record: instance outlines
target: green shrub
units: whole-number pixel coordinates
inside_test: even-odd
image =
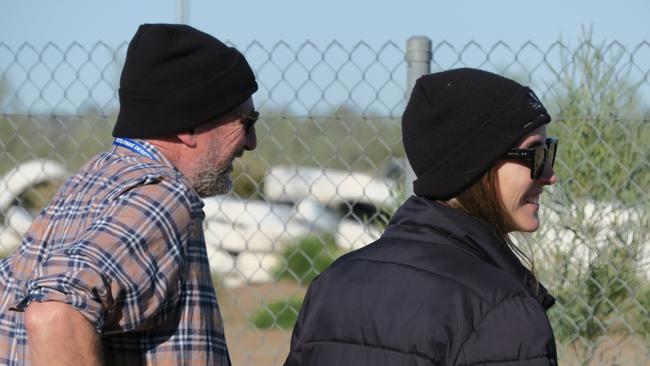
[[[296,298],[289,298],[291,299],[282,300],[270,303],[262,308],[256,311],[250,321],[259,329],[275,328],[282,329],[292,329],[297,319],[297,316],[302,305],[302,299]]]
[[[557,303],[549,313],[558,341],[569,344],[585,342],[595,344],[601,337],[615,335],[622,336],[639,335],[650,336],[650,320],[648,313],[650,306],[650,283],[644,276],[644,253],[650,240],[650,234],[647,230],[650,220],[647,210],[643,207],[632,208],[628,206],[584,201],[582,204],[555,208],[561,221],[552,224],[558,232],[549,231],[535,234],[539,239],[546,240],[540,246],[544,252],[544,261],[538,272],[539,278],[548,286],[551,293],[556,297]]]
[[[274,274],[277,279],[285,278],[295,280],[304,285],[308,284],[319,274],[324,270],[338,257],[344,252],[336,246],[334,238],[330,235],[322,235],[320,236],[307,236],[301,239],[295,244],[290,246],[282,252],[282,256],[281,267],[275,270]]]
[[[585,31],[577,48],[573,50],[562,49],[558,81],[553,89],[549,106],[556,121],[549,125],[549,134],[558,136],[560,140],[556,170],[565,195],[564,200],[583,199],[588,198],[606,201],[614,201],[631,204],[648,200],[647,188],[650,184],[650,170],[647,165],[650,158],[650,130],[648,120],[643,117],[644,113],[639,92],[640,81],[635,82],[631,75],[635,65],[627,61],[628,53],[616,44],[595,43],[591,31]]]
[[[650,132],[638,91],[640,85],[631,78],[633,65],[626,61],[627,53],[615,44],[595,43],[591,31],[585,31],[577,47],[573,51],[564,49],[560,56],[561,66],[557,72],[558,81],[548,104],[556,121],[549,125],[549,135],[559,136],[560,142],[556,171],[561,183],[553,191],[555,201],[565,209],[559,212],[561,229],[576,234],[570,247],[546,245],[544,250],[549,259],[546,282],[557,299],[557,304],[549,313],[559,341],[571,343],[576,340],[595,342],[602,336],[610,334],[650,334],[647,318],[650,306],[649,283],[640,276],[643,244],[648,242],[648,195],[646,187],[650,186],[650,170],[646,168],[650,155],[647,147],[650,143]],[[637,217],[608,224],[606,208],[609,204],[639,211]],[[584,211],[585,202],[594,202],[596,208],[593,213]],[[578,249],[589,255],[576,255]]]
[[[649,336],[650,326],[648,318],[648,309],[650,309],[650,284],[637,275],[638,264],[634,254],[624,248],[616,247],[606,247],[590,263],[583,274],[569,274],[570,279],[560,288],[553,291],[558,304],[551,310],[551,317],[556,335],[559,341],[572,341],[578,338],[595,342],[600,336],[616,334],[637,334]]]

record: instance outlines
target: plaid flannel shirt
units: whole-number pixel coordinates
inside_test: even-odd
[[[212,283],[202,228],[203,203],[178,170],[149,143],[138,141],[150,151],[153,159],[116,145],[112,151],[99,154],[66,182],[49,205],[33,223],[16,252],[0,262],[0,365],[29,365],[29,357],[23,310],[33,301],[59,301],[70,305],[83,314],[96,328],[102,341],[106,365],[229,365],[230,361],[224,337],[223,324]]]

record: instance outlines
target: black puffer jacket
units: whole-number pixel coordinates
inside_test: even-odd
[[[557,365],[553,332],[545,312],[555,301],[484,222],[456,210],[423,198],[411,197],[396,213],[382,237],[371,245],[343,256],[317,278],[310,286],[293,333],[290,352],[285,365],[526,365]]]

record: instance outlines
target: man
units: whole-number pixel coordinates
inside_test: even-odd
[[[242,54],[211,36],[186,25],[145,24],[140,27],[130,43],[120,82],[120,111],[113,132],[115,139],[112,150],[98,155],[67,181],[50,204],[33,223],[17,252],[0,262],[0,365],[230,365],[223,329],[223,325],[211,279],[202,228],[202,203],[199,197],[223,193],[229,189],[233,159],[256,147],[255,122],[257,118],[251,96],[257,89],[253,73]]]

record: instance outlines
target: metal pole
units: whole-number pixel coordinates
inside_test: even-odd
[[[406,49],[407,73],[407,80],[406,99],[409,99],[413,88],[418,78],[422,76],[430,73],[430,68],[432,57],[432,42],[427,36],[413,36],[408,39]],[[408,161],[405,165],[405,180],[404,184],[406,196],[410,196],[413,192],[413,181],[415,181],[416,177]]]
[[[409,97],[417,79],[421,76],[430,73],[430,68],[432,57],[431,49],[432,47],[432,42],[427,36],[413,36],[408,39],[406,49],[407,73],[407,98]]]
[[[177,18],[176,20],[177,24],[187,24],[186,11],[186,1],[184,0],[177,0],[176,3],[176,10]]]

